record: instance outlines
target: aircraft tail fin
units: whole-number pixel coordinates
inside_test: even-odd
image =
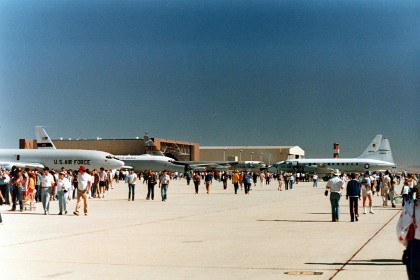
[[[365,149],[357,158],[372,158],[372,155],[376,153],[379,149],[383,136],[381,135],[376,135],[375,137]]]
[[[385,138],[384,139],[382,135],[376,135],[375,137],[366,148],[358,157],[359,158],[365,158],[379,160],[394,163],[394,162],[389,142],[389,140]]]
[[[56,149],[56,148],[52,141],[46,132],[44,127],[40,126],[35,126],[35,132],[36,136],[37,144],[38,149]]]
[[[388,162],[394,163],[394,159],[393,158],[391,149],[390,144],[388,139],[384,138],[385,139],[382,139],[378,153],[377,159],[382,160]]]
[[[158,148],[155,143],[151,140],[147,134],[144,137],[144,142],[146,154],[149,154],[155,156],[165,156]]]

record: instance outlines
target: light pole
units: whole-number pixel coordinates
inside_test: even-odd
[[[241,148],[240,152],[240,156],[239,161],[241,161],[241,158],[243,150]]]
[[[260,162],[262,162],[263,153],[260,153]]]
[[[227,150],[225,147],[224,152],[223,160],[226,161],[226,150]]]
[[[253,159],[253,153],[255,152],[251,152],[251,162]]]
[[[269,165],[268,163],[269,167],[271,163],[271,153],[268,158],[269,158]]]

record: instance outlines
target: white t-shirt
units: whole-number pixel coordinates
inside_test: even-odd
[[[42,175],[41,180],[41,185],[43,188],[52,187],[52,186],[54,183],[55,182],[53,177],[50,173],[47,175]]]
[[[135,184],[137,180],[138,177],[136,173],[130,173],[128,176],[128,183],[131,184]]]
[[[84,173],[84,174],[79,173],[78,176],[78,189],[82,191],[86,190],[88,186],[89,182],[92,182],[92,178],[91,177],[88,173]]]
[[[170,180],[170,176],[166,174],[167,175],[163,175],[161,181],[162,184],[168,185]]]
[[[344,183],[345,182],[338,177],[333,177],[328,181],[327,186],[329,186],[332,193],[333,192],[341,193],[341,188],[343,187]]]

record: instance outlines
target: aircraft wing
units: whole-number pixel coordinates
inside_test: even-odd
[[[333,172],[334,170],[334,169],[330,167],[326,164],[321,163],[314,166],[305,166],[304,169],[305,172],[312,172],[320,174],[329,174]]]
[[[182,165],[189,169],[194,170],[201,171],[210,170],[225,171],[230,169],[232,165],[228,162],[197,162],[191,161],[187,162],[181,161],[174,161],[173,163],[178,165]]]
[[[0,166],[6,168],[6,169],[10,169],[14,166],[21,168],[38,168],[42,169],[46,167],[42,164],[40,163],[36,163],[18,162],[0,162]]]

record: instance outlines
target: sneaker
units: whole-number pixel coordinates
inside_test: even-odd
[[[62,212],[59,212],[58,215],[62,215]]]
[[[74,215],[79,216],[79,213],[77,212],[73,212]]]
[[[371,209],[370,212],[372,214],[376,213]]]
[[[366,208],[364,208],[363,213],[366,214],[367,214],[367,212]]]
[[[88,216],[88,213],[83,214],[86,216]]]

